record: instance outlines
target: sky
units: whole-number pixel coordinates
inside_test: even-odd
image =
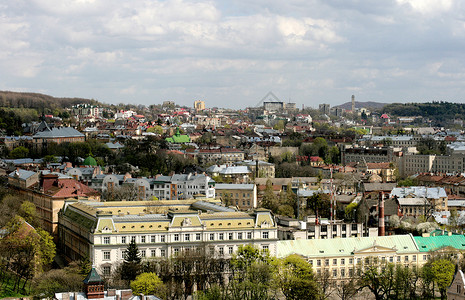
[[[105,103],[160,104],[164,101],[172,101],[180,105],[192,106],[195,100],[204,100],[207,107],[242,108],[256,106],[271,90],[282,102],[294,102],[299,107],[318,107],[318,103],[340,104],[350,101],[353,94],[357,101],[398,102],[420,102],[437,101],[464,102],[465,82],[465,1],[457,0],[232,0],[221,1],[153,0],[15,0],[0,2],[0,90],[42,93],[57,97],[78,97],[95,99]]]

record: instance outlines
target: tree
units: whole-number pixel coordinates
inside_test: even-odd
[[[307,201],[307,207],[311,209],[315,214],[318,221],[320,217],[329,217],[330,213],[330,201],[329,196],[328,194],[318,193],[314,193]]]
[[[442,300],[447,298],[447,289],[451,283],[453,279],[455,268],[454,264],[450,260],[444,259],[434,260],[431,264],[431,270],[434,275],[434,282],[437,284]]]
[[[358,291],[356,280],[354,277],[353,277],[348,280],[341,281],[339,285],[336,285],[335,292],[338,297],[342,300],[348,300],[352,299],[357,295]]]
[[[128,246],[124,254],[124,260],[121,267],[120,272],[121,279],[130,281],[134,280],[139,273],[141,268],[141,257],[137,246],[134,239],[132,239]]]
[[[24,201],[21,205],[18,213],[25,221],[34,226],[37,225],[37,218],[36,207],[32,202],[28,201]]]
[[[264,194],[262,198],[262,207],[272,210],[273,212],[277,212],[278,211],[278,207],[279,205],[277,197],[274,193],[272,184],[271,180],[268,179],[266,183]]]
[[[155,273],[151,272],[149,273],[143,273],[137,276],[134,281],[131,282],[130,286],[134,293],[140,295],[140,294],[147,295],[153,295],[159,297],[165,297],[165,288],[163,282]]]
[[[25,147],[21,146],[20,146],[18,147],[17,147],[10,152],[10,158],[16,159],[23,158],[27,158],[29,155],[29,149]]]
[[[359,268],[360,273],[361,272],[358,282],[358,286],[361,288],[368,288],[373,294],[376,300],[380,300],[385,299],[389,297],[394,287],[394,277],[395,265],[391,263],[386,264],[381,266],[376,263],[372,263]]]
[[[319,288],[317,283],[314,278],[311,265],[304,259],[300,256],[294,254],[289,256],[282,260],[281,271],[279,275],[279,281],[281,289],[286,298],[294,300],[303,299],[317,299],[319,296]]]

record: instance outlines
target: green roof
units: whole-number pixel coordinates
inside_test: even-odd
[[[418,236],[414,238],[418,246],[420,252],[426,252],[435,251],[445,247],[451,247],[460,250],[465,250],[465,236],[461,235],[450,235],[452,236],[444,235],[439,236],[435,236],[423,237]]]
[[[97,272],[93,266],[91,270],[85,279],[83,280],[84,284],[95,283],[103,283],[103,281],[99,274]]]
[[[418,251],[417,245],[411,235],[396,235],[392,236],[366,237],[353,237],[345,238],[323,239],[296,240],[278,241],[277,244],[277,258],[286,257],[292,254],[296,254],[308,257],[319,257],[343,256],[352,255],[354,251],[358,251],[369,248],[375,245],[388,248],[395,249],[399,254],[406,253],[414,253]]]
[[[97,166],[97,162],[96,161],[92,156],[89,156],[84,160],[83,165],[92,166]]]
[[[181,135],[179,129],[180,128],[177,128],[176,133],[171,137],[166,138],[165,140],[170,143],[187,143],[191,142],[190,137],[187,135]]]

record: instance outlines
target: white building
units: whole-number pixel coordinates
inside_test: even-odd
[[[268,251],[272,256],[276,255],[277,229],[273,216],[268,210],[260,209],[247,213],[207,202],[191,200],[182,201],[83,202],[66,203],[59,215],[59,246],[68,260],[76,260],[88,256],[96,267],[102,270],[105,275],[109,275],[113,267],[123,261],[123,254],[131,240],[135,240],[143,259],[169,256],[180,252],[195,251],[204,247],[210,255],[228,258],[242,245],[251,244]]]

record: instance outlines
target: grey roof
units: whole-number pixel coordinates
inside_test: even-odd
[[[237,162],[236,163],[237,165],[254,166],[256,166],[257,161],[253,160],[243,160],[245,161]],[[259,166],[273,166],[274,164],[263,161],[258,161]]]
[[[36,172],[26,170],[22,169],[19,169],[14,171],[9,174],[9,177],[14,177],[18,178],[22,180],[26,180],[32,176],[36,174]]]
[[[363,183],[363,185],[365,192],[378,191],[390,191],[396,187],[398,185],[395,183]]]
[[[249,173],[251,172],[248,168],[247,166],[229,166],[231,167],[227,167],[219,172],[219,173],[223,175],[242,174]]]
[[[253,190],[255,185],[253,184],[222,184],[218,183],[215,185],[215,189],[218,190],[234,189],[241,190]]]
[[[35,138],[52,138],[71,137],[84,137],[84,134],[81,133],[75,129],[71,127],[63,127],[61,128],[54,128],[40,132],[38,132],[32,137]]]
[[[398,201],[401,206],[413,206],[428,205],[430,204],[428,200],[424,198],[397,198]]]
[[[300,188],[297,192],[297,196],[302,197],[310,197],[316,194],[323,193],[325,192],[321,190],[300,190]]]
[[[105,144],[109,149],[119,149],[125,147],[122,145],[118,142],[115,143],[109,142]]]
[[[235,212],[236,210],[232,208],[221,206],[213,203],[202,201],[197,201],[192,204],[192,208],[199,209],[206,211],[211,210],[209,211],[220,212]]]
[[[445,188],[437,187],[411,186],[413,187],[406,187],[394,188],[391,192],[391,196],[396,196],[400,198],[403,198],[409,195],[411,195],[414,197],[433,199],[437,199],[443,197],[447,197],[447,195],[444,189]]]

